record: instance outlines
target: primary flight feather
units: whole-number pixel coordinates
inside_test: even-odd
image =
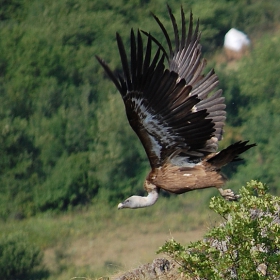
[[[193,190],[214,187],[218,189],[223,197],[229,200],[234,200],[238,197],[230,190],[221,189],[226,180],[220,171],[223,166],[230,162],[240,160],[239,155],[255,145],[240,141],[217,153],[218,143],[222,137],[224,124],[226,116],[224,96],[222,98],[222,90],[215,90],[218,84],[218,78],[212,69],[207,75],[201,74],[207,62],[201,58],[199,24],[198,22],[194,31],[192,13],[190,17],[189,26],[187,33],[184,11],[181,7],[181,14],[182,28],[180,37],[177,23],[169,7],[168,11],[173,27],[175,43],[174,48],[168,33],[159,19],[153,15],[164,35],[168,46],[167,51],[158,40],[148,33],[143,31],[147,42],[144,47],[143,39],[139,29],[136,35],[132,29],[130,36],[130,57],[129,59],[121,38],[117,32],[116,37],[123,70],[123,75],[115,75],[105,62],[97,56],[97,59],[117,88],[123,99],[129,123],[141,141],[148,157],[151,166],[151,170],[143,184],[148,193],[146,197],[132,196],[118,205],[118,209],[127,208],[137,208],[151,206],[157,201],[160,188],[172,193],[179,194]],[[157,51],[152,55],[152,45],[157,46]],[[167,59],[168,66],[164,66]]]

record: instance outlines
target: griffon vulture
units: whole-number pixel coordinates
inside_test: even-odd
[[[206,61],[201,58],[199,23],[193,28],[192,12],[190,16],[189,25],[187,32],[184,12],[181,7],[181,18],[182,24],[180,36],[176,20],[168,6],[168,11],[173,26],[175,46],[173,46],[167,30],[159,19],[153,15],[164,35],[169,49],[165,49],[159,41],[147,32],[143,32],[147,42],[144,47],[142,35],[139,29],[136,35],[131,29],[130,40],[130,57],[128,58],[123,42],[119,34],[116,34],[116,38],[123,70],[123,75],[116,75],[98,55],[97,59],[115,85],[122,97],[125,107],[128,121],[142,143],[150,163],[151,169],[144,182],[144,187],[149,195],[145,197],[133,195],[118,205],[118,209],[127,208],[139,208],[153,205],[158,199],[160,189],[177,194],[181,194],[189,191],[207,188],[216,187],[224,198],[230,200],[236,200],[237,196],[229,189],[225,190],[221,187],[225,184],[226,178],[221,172],[221,168],[230,162],[240,160],[239,155],[255,145],[240,141],[229,146],[217,153],[218,143],[222,138],[224,124],[226,117],[224,96],[222,98],[222,89],[215,90],[218,84],[218,78],[212,69],[206,76],[202,74]],[[153,46],[157,48],[154,55],[152,51]]]

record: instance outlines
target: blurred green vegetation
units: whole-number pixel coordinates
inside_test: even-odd
[[[1,279],[6,280],[15,280],[19,279],[24,280],[39,279],[43,279],[48,276],[48,272],[43,268],[42,263],[43,254],[38,247],[32,243],[28,241],[27,235],[21,232],[16,233],[12,233],[8,235],[2,235],[0,239],[0,275]]]
[[[141,225],[155,224],[157,232],[178,229],[184,231],[199,226],[207,220],[206,207],[211,190],[180,197],[163,198],[151,209],[144,209],[134,212],[115,212],[115,203],[133,193],[143,193],[142,184],[149,167],[144,150],[128,124],[121,98],[95,59],[95,55],[102,57],[117,71],[121,68],[115,41],[115,31],[120,32],[127,44],[131,27],[149,31],[155,36],[162,38],[161,32],[149,12],[154,12],[171,29],[167,13],[165,0],[122,0],[118,1],[76,0],[0,0],[0,188],[1,246],[20,253],[25,268],[22,278],[37,279],[62,279],[88,274],[98,276],[107,271],[105,266],[98,272],[91,267],[76,266],[64,251],[74,240],[116,231],[121,224],[131,223],[128,232],[132,232]],[[220,85],[226,97],[228,116],[226,130],[221,148],[237,140],[247,139],[259,145],[245,154],[246,162],[232,165],[225,169],[231,188],[237,188],[252,178],[268,184],[274,193],[279,194],[280,176],[278,170],[280,158],[279,138],[280,124],[280,63],[280,32],[280,2],[276,0],[267,1],[257,0],[190,0],[183,4],[186,14],[192,9],[195,19],[200,18],[203,50],[210,66],[214,66],[221,81]],[[245,31],[253,41],[252,52],[232,66],[217,58],[222,52],[223,36],[232,27]],[[48,262],[47,269],[36,270],[36,265],[41,265],[40,249],[44,251],[53,247],[56,251],[54,268]],[[172,0],[168,1],[177,19],[180,15],[181,1]],[[13,260],[2,258],[0,265],[16,264]],[[72,209],[78,210],[64,215],[59,212]],[[20,266],[15,267],[15,275],[20,275]],[[13,234],[22,231],[29,237]],[[33,259],[33,264],[24,261]]]
[[[171,28],[166,9],[165,1],[124,0],[120,1],[74,0],[45,1],[31,0],[1,1],[0,15],[0,216],[4,219],[10,217],[25,218],[49,210],[57,212],[88,204],[98,200],[113,204],[132,193],[142,193],[142,183],[149,164],[143,149],[127,122],[121,98],[94,58],[96,54],[105,59],[113,69],[120,70],[120,65],[115,40],[115,31],[121,32],[127,42],[130,27],[145,29],[157,36],[162,36],[150,13],[154,12]],[[232,27],[240,28],[257,39],[251,54],[239,63],[237,71],[228,71],[226,65],[217,63],[216,68],[227,98],[228,108],[228,124],[224,144],[243,138],[259,145],[247,153],[247,163],[242,165],[242,171],[235,175],[232,184],[239,185],[249,178],[262,180],[275,189],[279,182],[278,163],[280,159],[278,142],[279,126],[280,64],[279,36],[272,35],[280,21],[280,4],[278,0],[264,2],[260,0],[236,1],[224,0],[202,1],[189,1],[184,6],[187,15],[191,7],[195,18],[200,18],[203,48],[212,66],[216,63],[212,58],[217,50],[222,52],[223,35]],[[180,12],[180,0],[168,1],[177,17]],[[239,168],[235,166],[226,170],[229,177]]]

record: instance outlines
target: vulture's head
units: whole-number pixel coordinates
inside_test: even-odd
[[[157,201],[158,197],[158,189],[153,189],[155,190],[150,191],[147,197],[138,196],[134,195],[128,198],[124,201],[118,204],[118,209],[128,208],[133,209],[147,207],[152,205]]]
[[[135,196],[132,196],[128,198],[122,202],[118,204],[118,209],[128,208],[133,209],[143,207],[142,205],[141,207],[141,198],[142,198],[144,197],[137,196],[133,195]]]

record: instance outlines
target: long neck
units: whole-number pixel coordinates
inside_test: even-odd
[[[154,190],[150,192],[149,193],[146,197],[140,197],[142,196],[137,197],[137,208],[139,208],[151,206],[157,201],[159,194],[157,190]]]

